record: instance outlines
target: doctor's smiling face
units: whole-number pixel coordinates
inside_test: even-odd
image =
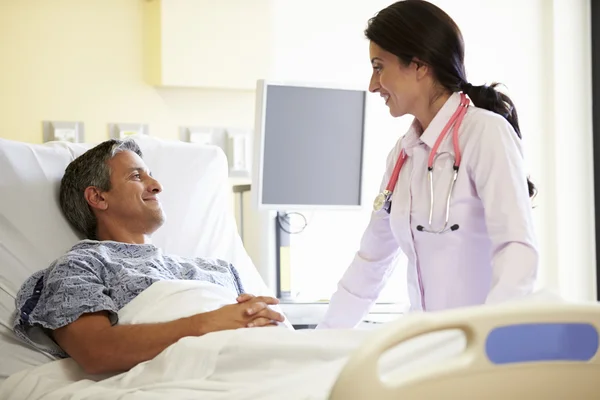
[[[461,33],[457,25],[446,13],[436,6],[424,0],[402,0],[392,4],[379,12],[369,20],[364,33],[370,44],[370,58],[373,69],[370,85],[370,91],[379,93],[386,98],[391,115],[397,117],[409,114],[414,116],[424,130],[453,92],[460,92],[467,82],[464,64],[464,46]]]
[[[427,75],[427,68],[416,60],[407,64],[402,61],[395,55],[383,49],[374,42],[370,42],[370,58],[373,69],[369,86],[369,91],[380,94],[388,107],[393,117],[399,117],[408,114],[414,115],[414,106],[420,102],[420,99],[426,91]]]

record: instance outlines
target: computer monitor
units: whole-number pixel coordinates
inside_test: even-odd
[[[362,203],[361,195],[364,137],[366,91],[357,89],[278,83],[261,80],[257,82],[256,101],[256,116],[252,188],[255,205],[261,210],[286,211],[320,209],[344,209],[359,208]]]

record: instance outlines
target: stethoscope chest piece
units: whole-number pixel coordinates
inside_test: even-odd
[[[378,194],[375,199],[373,203],[373,210],[377,212],[383,209],[385,204],[389,199],[389,195],[385,192],[388,192],[386,191],[383,192]]]

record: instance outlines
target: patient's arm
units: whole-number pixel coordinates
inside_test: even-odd
[[[127,371],[139,363],[152,359],[170,345],[187,336],[199,336],[211,332],[254,326],[272,326],[274,321],[283,322],[282,315],[270,309],[268,305],[277,303],[277,299],[266,297],[255,297],[241,304],[228,305],[217,310],[165,323],[129,325],[111,325],[107,312],[102,312],[85,314],[72,323],[53,331],[54,338],[64,351],[72,357],[87,373],[96,374]]]

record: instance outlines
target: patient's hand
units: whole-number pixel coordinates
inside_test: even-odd
[[[251,294],[245,293],[237,297],[237,299],[236,299],[238,303],[243,303],[252,299],[253,298],[257,297]],[[276,300],[278,304],[278,300],[277,299],[273,299]]]
[[[275,298],[268,296],[262,296],[261,299],[267,299],[267,302],[263,301],[259,301],[257,305],[253,305],[249,307],[247,311],[248,315],[252,315],[257,313],[268,307],[270,305],[278,304],[279,300]],[[239,303],[245,303],[257,297],[251,294],[245,293],[237,297],[236,301]],[[252,326],[258,326],[273,325],[271,321],[263,317],[261,317],[256,320],[252,322]]]
[[[285,321],[283,315],[269,308],[269,305],[274,305],[279,303],[278,299],[266,296],[261,296],[243,295],[243,302],[238,297],[238,303],[225,306],[217,310],[192,316],[196,319],[197,325],[201,331],[201,334],[211,332],[249,327],[275,326],[279,322]]]

